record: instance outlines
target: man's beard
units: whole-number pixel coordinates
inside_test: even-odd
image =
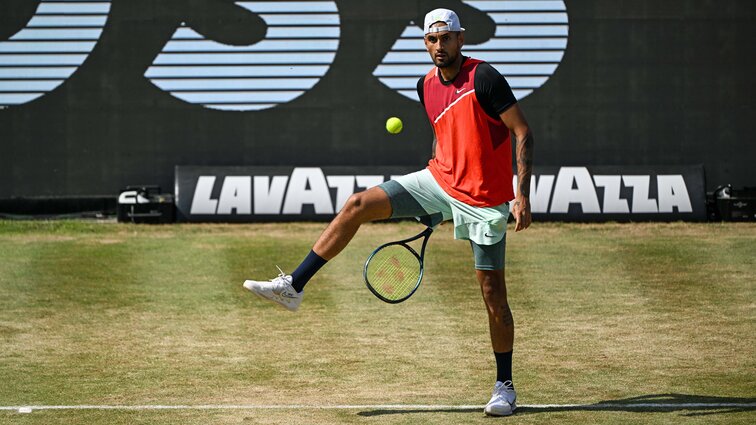
[[[438,61],[434,56],[433,59],[434,63],[436,67],[441,68],[445,68],[450,66],[456,62],[457,58],[457,56],[453,57],[447,54],[445,59]]]

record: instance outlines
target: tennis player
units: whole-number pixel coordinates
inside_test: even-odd
[[[324,264],[343,250],[363,223],[387,218],[422,217],[430,226],[446,220],[453,220],[455,238],[469,240],[474,258],[476,273],[488,313],[491,339],[497,367],[497,375],[492,396],[485,408],[486,415],[509,416],[516,408],[516,395],[512,379],[512,355],[515,323],[507,300],[504,272],[507,221],[511,210],[516,222],[515,231],[525,230],[532,223],[529,200],[534,140],[527,122],[505,78],[489,64],[463,55],[464,31],[455,12],[447,9],[436,9],[426,15],[424,21],[424,41],[435,67],[417,82],[417,90],[434,132],[433,154],[426,168],[353,195],[319,238],[300,266],[290,276],[283,273],[271,281],[245,280],[244,287],[263,298],[276,302],[293,311],[297,310],[302,300],[305,285]],[[511,133],[515,136],[518,180],[516,195],[513,188]]]

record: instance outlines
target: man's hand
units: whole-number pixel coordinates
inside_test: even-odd
[[[532,221],[531,212],[531,208],[529,198],[518,195],[516,198],[512,207],[512,213],[516,221],[515,230],[517,232],[527,229],[530,225]]]

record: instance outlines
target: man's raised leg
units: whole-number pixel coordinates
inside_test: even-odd
[[[374,187],[363,192],[352,195],[338,214],[317,240],[313,248],[300,265],[291,275],[287,275],[281,271],[278,277],[269,281],[260,281],[248,280],[244,282],[244,287],[262,298],[277,302],[292,311],[296,311],[302,302],[304,286],[325,263],[336,256],[346,247],[362,224],[366,222],[390,218],[392,210],[388,195],[380,187]]]

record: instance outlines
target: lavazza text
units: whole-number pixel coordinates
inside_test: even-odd
[[[311,205],[315,215],[333,215],[343,207],[350,195],[381,183],[392,176],[376,175],[326,175],[320,167],[294,168],[290,175],[199,175],[196,179],[189,214],[194,215],[300,215],[306,205]],[[531,186],[531,204],[533,213],[561,214],[578,208],[584,214],[638,214],[689,213],[694,212],[688,187],[682,174],[593,174],[585,167],[560,167],[556,173],[534,175]],[[516,188],[516,175],[512,183]]]

